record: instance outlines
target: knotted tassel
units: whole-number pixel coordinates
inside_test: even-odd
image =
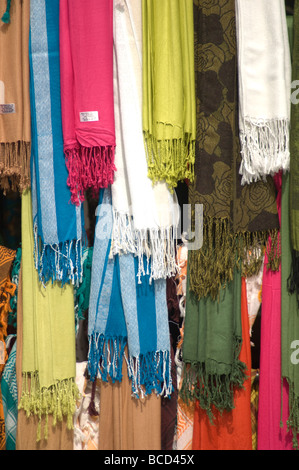
[[[11,0],[7,0],[7,7],[5,12],[2,17],[2,22],[7,24],[10,23],[10,12]]]

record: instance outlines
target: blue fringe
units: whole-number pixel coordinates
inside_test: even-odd
[[[150,352],[145,355],[140,355],[137,358],[133,357],[126,358],[127,363],[128,375],[132,382],[132,389],[133,395],[137,398],[151,394],[154,390],[157,395],[169,397],[173,391],[171,371],[171,360],[169,351]],[[102,380],[107,382],[109,377],[113,383],[122,380],[122,367],[124,356],[124,352],[127,341],[127,337],[111,338],[107,338],[102,335],[97,334],[89,336],[89,343],[88,368],[91,382],[95,381],[99,373]]]
[[[78,287],[82,281],[83,273],[83,245],[82,240],[76,240],[52,245],[46,244],[36,237],[35,242],[34,255],[35,265],[41,282],[45,285],[50,281],[53,283],[56,281],[61,281],[62,287],[70,281],[74,286]]]

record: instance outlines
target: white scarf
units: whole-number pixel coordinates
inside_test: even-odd
[[[151,279],[165,278],[176,274],[176,261],[175,244],[179,219],[178,205],[175,194],[170,193],[165,183],[158,183],[153,188],[152,181],[147,177],[148,170],[142,128],[142,20],[141,1],[127,0],[114,0],[114,94],[116,143],[115,164],[117,169],[112,187],[112,200],[114,216],[113,237],[111,254],[132,253],[139,257],[139,283],[147,268],[143,266],[143,257],[145,253],[150,261]]]
[[[273,175],[280,170],[288,171],[290,162],[289,145],[290,101],[291,91],[291,62],[286,21],[285,2],[281,0],[236,0],[236,20],[238,52],[239,98],[239,120],[242,160],[240,171],[242,178],[242,184],[250,183],[262,179],[267,175]]]

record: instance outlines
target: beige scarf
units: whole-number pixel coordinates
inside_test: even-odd
[[[10,188],[21,191],[30,185],[30,144],[31,138],[30,115],[29,74],[29,20],[30,0],[13,0],[10,9],[10,23],[0,22],[0,187],[5,191]],[[0,19],[5,11],[6,2],[2,1],[0,5]]]

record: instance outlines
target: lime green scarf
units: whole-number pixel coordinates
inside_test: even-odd
[[[47,418],[49,414],[53,415],[53,424],[66,417],[68,428],[71,429],[73,425],[73,419],[78,391],[75,382],[76,368],[75,337],[74,293],[72,285],[65,285],[62,289],[58,283],[48,284],[46,288],[39,282],[38,275],[34,265],[33,251],[34,247],[32,217],[31,193],[28,189],[22,196],[22,261],[23,303],[23,335],[22,368],[23,381],[22,392],[19,408],[24,409],[28,417],[32,415],[38,416],[39,422],[37,440],[41,439],[41,420],[45,418],[45,438],[47,438]]]
[[[154,182],[164,180],[172,188],[177,186],[177,182],[186,178],[192,181],[194,171],[196,128],[194,59],[193,12],[193,0],[143,0],[142,4],[143,48],[143,129],[148,159],[149,176]]]

